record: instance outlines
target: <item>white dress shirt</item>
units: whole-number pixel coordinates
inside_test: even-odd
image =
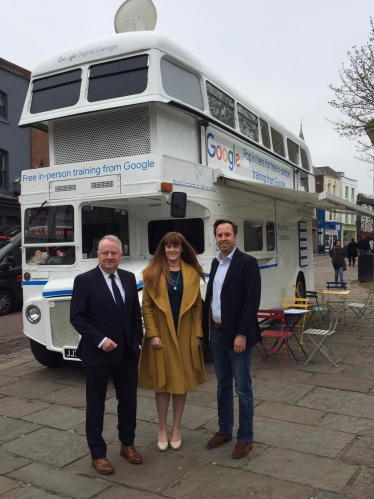
[[[112,281],[110,277],[111,274],[109,274],[106,272],[99,266],[105,280],[112,295],[115,302],[115,297],[113,291],[112,285]],[[124,302],[125,304],[125,290],[124,290],[118,273],[116,269],[116,272],[113,274],[115,275],[116,283],[121,293]],[[98,346],[100,349],[104,342],[107,338],[106,336],[100,343]]]
[[[223,261],[221,253],[216,257],[218,261],[218,266],[214,277],[213,286],[212,311],[212,317],[215,322],[221,323],[221,301],[220,297],[222,288],[227,272],[232,260],[236,247]]]

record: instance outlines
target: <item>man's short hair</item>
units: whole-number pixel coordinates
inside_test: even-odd
[[[121,241],[117,236],[113,235],[106,235],[100,239],[98,246],[98,251],[100,251],[100,247],[102,242],[106,240],[109,240],[117,243],[119,246],[120,251],[122,251],[122,245]]]
[[[216,230],[219,225],[224,224],[229,224],[232,226],[234,234],[236,237],[238,230],[238,226],[233,222],[229,220],[223,219],[219,219],[218,221],[217,219],[213,226],[214,230],[214,234],[216,237]]]

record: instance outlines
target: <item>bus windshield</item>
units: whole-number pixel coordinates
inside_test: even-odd
[[[72,265],[75,261],[75,248],[74,244],[59,246],[63,243],[74,242],[74,210],[73,206],[67,205],[49,207],[45,206],[37,208],[29,208],[25,210],[24,237],[24,244],[26,248],[26,264],[49,265]]]

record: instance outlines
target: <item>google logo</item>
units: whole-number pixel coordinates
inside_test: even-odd
[[[212,133],[208,133],[207,138],[207,147],[208,153],[211,158],[215,158],[216,157],[218,161],[222,161],[225,163],[229,163],[229,169],[232,171],[235,165],[240,168],[240,155],[235,152],[235,145],[232,146],[232,149],[228,149],[224,146],[219,145],[214,143],[214,136]]]
[[[78,57],[78,55],[76,54],[72,54],[71,56],[65,57],[59,57],[58,62],[63,62],[67,61],[71,62],[73,59]]]

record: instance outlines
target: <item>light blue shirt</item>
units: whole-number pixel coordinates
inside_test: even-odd
[[[112,281],[109,274],[106,272],[99,266],[105,280],[112,295],[115,302],[115,297],[113,291],[112,285]],[[125,304],[125,292],[123,288],[122,283],[119,276],[117,270],[114,274],[116,279],[116,283],[121,293],[124,302]],[[102,345],[107,338],[106,336],[100,343],[97,348],[101,348]]]
[[[215,322],[221,323],[221,301],[220,297],[222,288],[227,272],[232,260],[236,247],[223,261],[221,253],[217,256],[218,264],[217,270],[214,277],[213,286],[212,313],[212,317]]]

